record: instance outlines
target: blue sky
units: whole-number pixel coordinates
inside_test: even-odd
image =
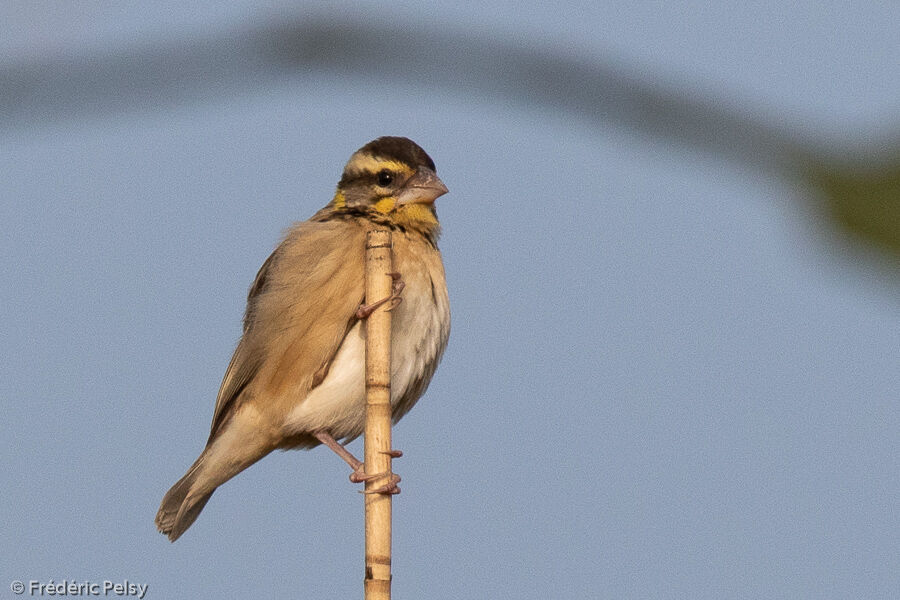
[[[900,333],[895,268],[866,250],[837,242],[812,219],[810,190],[777,172],[609,121],[591,121],[528,102],[331,72],[285,74],[262,85],[208,86],[189,99],[4,123],[0,136],[1,305],[7,354],[0,368],[2,471],[0,482],[0,591],[14,580],[125,580],[149,584],[148,598],[359,596],[362,578],[362,502],[339,459],[325,450],[273,454],[221,488],[192,528],[173,546],[152,525],[160,498],[203,448],[220,379],[239,335],[244,298],[257,269],[290,223],[306,218],[328,201],[349,153],[377,135],[408,135],[429,151],[451,192],[438,201],[453,317],[450,347],[426,396],[394,430],[404,491],[395,501],[394,596],[560,598],[890,598],[900,589],[898,344]],[[611,63],[640,80],[655,81],[765,122],[836,156],[852,156],[896,133],[900,93],[896,7],[765,3],[659,3],[555,7],[470,3],[432,11],[419,3],[371,4],[359,9],[376,23],[435,27],[518,41]],[[252,24],[326,14],[324,3],[297,10],[272,2],[228,6],[124,3],[115,13],[96,3],[61,9],[15,2],[0,9],[0,68],[150,47],[202,32],[214,38]]]

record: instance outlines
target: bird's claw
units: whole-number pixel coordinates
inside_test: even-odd
[[[397,485],[401,480],[400,476],[396,474],[390,473],[389,481],[383,485],[377,488],[369,490],[362,490],[361,493],[366,494],[375,494],[394,495],[398,494],[402,491]],[[380,474],[381,475],[385,475],[385,473]]]
[[[400,476],[388,471],[368,476],[364,469],[364,463],[352,455],[345,447],[340,444],[325,430],[313,432],[314,437],[327,446],[346,462],[353,470],[349,477],[350,481],[354,483],[363,483],[387,475],[389,476],[389,482],[373,490],[366,490],[361,493],[369,494],[376,493],[393,495],[400,493],[400,488],[396,485],[401,481]],[[401,450],[391,449],[381,452],[393,458],[399,458],[403,454]]]
[[[398,272],[392,272],[387,274],[392,278],[392,291],[391,296],[387,299],[390,301],[390,305],[385,311],[390,311],[397,307],[403,300],[400,296],[406,285],[402,278],[401,274]]]
[[[401,490],[397,485],[401,480],[401,477],[395,473],[385,472],[370,475],[365,473],[361,468],[352,472],[349,478],[351,482],[356,483],[366,482],[386,475],[390,476],[389,481],[380,487],[370,490],[360,490],[360,493],[369,494],[383,494],[392,495],[399,494]]]
[[[364,319],[369,317],[377,308],[386,303],[390,303],[389,307],[384,310],[390,311],[397,307],[402,301],[400,295],[405,286],[400,273],[396,272],[387,273],[392,279],[391,295],[387,297],[368,305],[363,304],[357,310],[355,314],[357,319]]]

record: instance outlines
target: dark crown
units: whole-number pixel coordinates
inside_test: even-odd
[[[424,166],[436,172],[435,164],[425,151],[409,138],[386,136],[377,138],[363,146],[358,152],[370,154],[375,157],[399,161],[414,167]]]

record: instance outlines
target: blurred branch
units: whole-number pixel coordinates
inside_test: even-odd
[[[718,155],[775,170],[800,179],[822,194],[820,211],[832,224],[896,256],[900,255],[900,132],[866,156],[843,148],[834,149],[731,108],[719,98],[704,98],[655,82],[642,81],[624,68],[589,57],[567,54],[523,40],[487,39],[464,31],[428,30],[409,23],[381,24],[375,19],[339,22],[330,18],[297,19],[286,23],[271,23],[220,37],[172,41],[165,45],[119,49],[105,53],[0,67],[0,128],[34,127],[50,121],[134,110],[161,110],[183,103],[260,87],[289,75],[320,72],[348,74],[383,85],[386,79],[425,88],[443,88],[469,97],[496,98],[528,105],[539,104],[588,122],[616,121],[651,134],[685,142]],[[835,163],[838,152],[846,162]]]

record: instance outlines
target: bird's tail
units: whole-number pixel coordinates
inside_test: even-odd
[[[173,542],[185,532],[194,522],[210,498],[215,489],[199,493],[192,493],[207,456],[207,448],[180,480],[173,485],[163,498],[155,520],[158,529]]]
[[[213,437],[199,457],[186,473],[165,495],[155,519],[159,531],[167,535],[172,542],[179,538],[196,520],[216,488],[269,453],[275,447],[268,438],[260,434],[254,420],[233,419],[228,427]]]

